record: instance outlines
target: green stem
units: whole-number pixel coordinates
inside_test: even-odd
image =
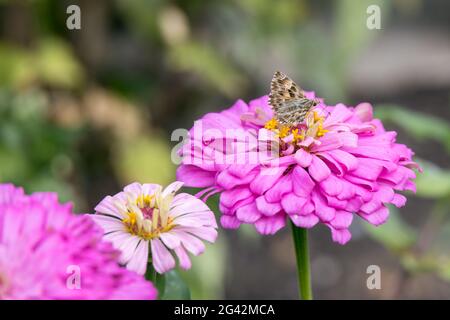
[[[306,300],[312,300],[313,298],[311,284],[311,277],[309,256],[308,239],[307,229],[302,228],[295,226],[292,222],[292,233],[295,247],[297,267],[298,278],[299,294],[301,299]]]

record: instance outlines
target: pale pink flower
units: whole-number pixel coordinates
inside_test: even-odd
[[[120,266],[117,261],[119,253],[111,244],[102,240],[102,230],[84,215],[73,215],[70,204],[60,204],[57,199],[57,195],[53,193],[35,193],[31,195],[25,195],[22,188],[17,188],[10,184],[0,184],[0,299],[156,299],[157,292],[153,285],[141,276]]]
[[[125,187],[124,191],[112,196],[105,197],[95,208],[96,214],[91,216],[105,231],[104,239],[112,242],[114,246],[122,252],[120,262],[129,269],[141,274],[145,273],[149,259],[149,247],[151,253],[150,257],[154,268],[158,273],[163,273],[175,268],[175,260],[170,250],[172,250],[178,258],[181,268],[188,269],[192,266],[188,252],[199,256],[205,249],[205,245],[200,239],[206,240],[212,243],[217,239],[217,226],[213,212],[202,201],[187,193],[175,194],[184,183],[174,182],[163,190],[161,186],[156,184],[145,184],[133,183]]]
[[[299,227],[310,228],[319,223],[327,225],[331,230],[333,240],[342,244],[346,243],[352,237],[348,229],[355,213],[373,225],[383,224],[388,217],[387,203],[400,207],[406,204],[406,198],[395,191],[408,190],[415,191],[413,168],[418,168],[412,160],[413,152],[404,145],[395,142],[396,132],[385,130],[381,121],[373,118],[371,104],[363,103],[353,108],[340,104],[328,107],[321,98],[319,105],[309,113],[304,122],[295,127],[285,127],[278,124],[268,103],[268,97],[264,96],[247,104],[240,100],[227,110],[217,113],[209,113],[194,124],[187,141],[181,149],[182,164],[177,171],[177,178],[188,186],[203,188],[199,196],[205,199],[215,193],[220,192],[221,225],[226,228],[238,228],[241,223],[251,223],[261,234],[273,234],[285,226],[287,218]],[[268,149],[276,150],[276,156],[266,154]],[[309,98],[315,98],[314,93],[307,92]]]

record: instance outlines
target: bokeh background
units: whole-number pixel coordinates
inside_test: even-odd
[[[353,239],[345,247],[332,243],[328,230],[319,226],[310,233],[314,292],[318,299],[351,299],[450,298],[450,2],[444,0],[340,1],[270,0],[177,0],[81,0],[0,0],[0,181],[21,184],[30,192],[38,190],[57,191],[63,201],[74,201],[78,212],[90,212],[103,196],[118,192],[125,184],[135,181],[166,184],[175,178],[175,165],[170,162],[172,149],[171,132],[177,128],[190,128],[195,120],[205,113],[226,108],[239,98],[248,100],[268,93],[268,84],[275,69],[286,72],[307,90],[314,90],[330,104],[341,102],[351,105],[364,101],[373,102],[377,116],[385,120],[387,128],[400,131],[398,140],[412,147],[425,172],[417,178],[418,191],[400,211],[393,210],[389,222],[378,228],[368,227],[356,219],[352,227]],[[192,298],[293,299],[297,297],[294,251],[288,228],[274,236],[261,237],[249,225],[236,231],[221,230],[217,244],[209,247],[203,256],[195,258],[192,270],[180,273],[192,289]],[[368,265],[379,265],[382,273],[382,290],[369,290],[366,285]],[[381,7],[381,31],[366,28],[367,7],[373,3]],[[75,3],[81,8],[81,30],[68,30],[66,8]],[[208,203],[214,208],[217,198]]]

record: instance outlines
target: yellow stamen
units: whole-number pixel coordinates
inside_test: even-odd
[[[298,132],[299,130],[297,127],[295,130],[294,128],[291,132],[293,135],[293,139],[294,143],[296,143],[303,140],[304,138],[304,134],[302,133],[299,134]]]
[[[314,122],[322,121],[323,119],[323,117],[319,116],[319,114],[315,111],[313,111],[313,116]]]
[[[147,207],[147,208],[151,207],[151,205],[153,197],[152,195],[141,195],[136,199],[136,203],[139,207],[143,208]]]
[[[158,225],[159,215],[159,209],[155,209],[157,208],[153,209],[152,218],[152,226],[155,227]]]
[[[136,213],[132,212],[127,212],[127,214],[128,216],[122,220],[125,224],[130,224],[128,225],[134,226],[136,224],[137,216],[136,218]]]
[[[329,132],[329,130],[323,129],[323,126],[321,122],[318,127],[317,136],[317,137],[321,137],[325,135],[325,133]]]

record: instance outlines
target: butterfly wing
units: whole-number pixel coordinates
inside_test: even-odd
[[[302,121],[311,107],[315,105],[315,101],[307,99],[304,94],[302,89],[291,79],[281,72],[277,71],[274,75],[271,82],[271,91],[269,97],[269,103],[273,108],[277,120],[282,124],[295,125]]]

